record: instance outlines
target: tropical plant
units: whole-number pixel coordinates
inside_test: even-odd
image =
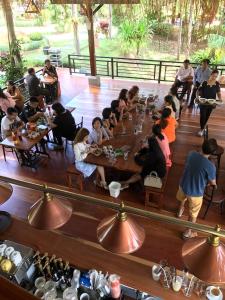
[[[129,21],[131,20],[126,20],[121,24],[119,29],[120,35],[121,45],[126,54],[127,53],[129,52],[130,48],[134,48],[136,51],[136,56],[138,56],[140,52],[141,47],[146,43],[146,39],[150,37],[150,32],[149,32],[147,24],[146,19],[142,19],[134,21],[136,20]]]
[[[30,40],[33,41],[41,41],[43,39],[43,35],[42,34],[38,32],[33,32],[35,33],[31,33],[29,36]]]

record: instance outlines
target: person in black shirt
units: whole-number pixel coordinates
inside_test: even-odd
[[[61,103],[57,102],[52,105],[53,112],[55,116],[55,117],[52,122],[50,119],[50,127],[52,128],[54,139],[57,144],[58,145],[54,148],[57,149],[63,149],[63,144],[62,137],[64,137],[69,140],[73,141],[75,139],[76,131],[76,126],[75,121],[72,115],[69,111],[65,109]]]
[[[30,122],[35,122],[40,118],[44,116],[44,113],[38,108],[39,102],[37,98],[35,97],[30,97],[29,102],[29,104],[27,104],[19,115],[20,119],[25,123]]]
[[[35,97],[41,96],[41,95],[45,96],[47,104],[48,103],[49,103],[51,99],[50,98],[50,92],[46,89],[41,87],[40,85],[40,81],[37,77],[34,68],[29,68],[28,70],[28,74],[25,79],[26,82],[28,86],[28,91],[30,96]]]
[[[43,69],[43,77],[46,74],[51,77],[57,79],[57,81],[51,85],[46,85],[46,88],[48,88],[51,95],[52,95],[53,99],[55,99],[57,98],[58,90],[58,75],[56,69],[51,63],[49,59],[46,59],[45,62],[45,67]]]
[[[216,99],[218,95],[218,100],[222,101],[220,89],[220,85],[217,79],[219,73],[218,70],[214,70],[211,74],[208,80],[209,81],[204,81],[201,85],[198,90],[198,95],[202,97],[200,98],[211,99]],[[208,104],[200,104],[200,126],[201,130],[198,133],[199,136],[203,136],[205,127],[213,109],[217,106],[214,105]]]
[[[148,143],[148,147],[146,147],[142,148],[135,156],[135,162],[142,166],[142,170],[140,174],[135,174],[128,179],[128,180],[121,182],[121,189],[128,188],[130,183],[131,184],[145,179],[145,177],[151,173],[153,171],[157,172],[158,176],[162,179],[166,174],[166,163],[165,158],[161,149],[155,137],[153,137],[153,136],[149,138]]]

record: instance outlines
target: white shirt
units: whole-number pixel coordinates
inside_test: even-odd
[[[21,122],[20,118],[17,115],[16,120],[8,120],[10,119],[6,116],[5,115],[2,119],[1,124],[1,131],[2,139],[5,139],[7,137],[8,133],[10,130],[10,125],[11,125],[16,121]]]
[[[74,146],[75,160],[78,161],[82,161],[87,157],[89,149],[90,149],[90,145],[84,142],[79,142],[81,143],[76,143]]]
[[[178,71],[176,75],[178,80],[182,81],[183,82],[186,77],[190,76],[194,77],[194,71],[192,67],[190,66],[186,69],[185,70],[184,66],[181,66]]]

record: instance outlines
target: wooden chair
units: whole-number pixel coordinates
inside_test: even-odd
[[[73,177],[76,181],[76,182],[78,185],[81,192],[83,191],[84,179],[84,177],[82,173],[78,170],[76,168],[75,164],[71,164],[67,169],[67,179],[68,187],[72,187],[72,181]]]
[[[225,194],[224,192],[216,194],[215,193],[215,187],[213,186],[207,186],[204,193],[203,200],[203,201],[207,203],[207,206],[202,218],[205,219],[206,216],[210,207],[214,204],[219,205],[220,207],[220,212],[222,216],[222,214],[224,209],[225,199]]]
[[[162,180],[162,187],[161,189],[150,187],[145,187],[145,207],[150,206],[157,207],[158,209],[162,209],[163,205],[163,200],[164,192],[167,181],[170,168],[168,166],[167,169],[166,175]],[[154,205],[153,201],[151,201],[154,197],[158,199],[157,203],[158,204]]]
[[[82,115],[81,122],[77,124],[76,123],[75,135],[75,137],[77,133],[83,126],[83,117]],[[74,141],[75,140],[71,140],[67,139],[65,141],[65,152],[66,152],[68,144],[72,145],[73,147]]]
[[[216,166],[218,171],[220,169],[220,165],[221,157],[224,153],[224,149],[223,147],[218,145],[218,147],[216,151],[211,155],[210,156],[210,160],[215,160],[216,162]]]

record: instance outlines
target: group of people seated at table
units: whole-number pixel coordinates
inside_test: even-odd
[[[176,97],[180,100],[182,106],[183,99],[185,94],[187,93],[187,100],[188,108],[192,108],[194,106],[195,100],[198,97],[209,99],[217,99],[222,102],[221,96],[220,87],[218,80],[219,71],[217,69],[211,70],[209,66],[209,59],[204,59],[201,64],[194,70],[191,65],[189,60],[184,60],[183,65],[179,69],[176,75],[174,84],[171,89]],[[199,104],[200,110],[200,130],[198,133],[199,136],[203,136],[206,125],[211,114],[216,105],[211,105]],[[179,87],[182,87],[181,93],[178,92]],[[189,102],[190,95],[191,97]]]

